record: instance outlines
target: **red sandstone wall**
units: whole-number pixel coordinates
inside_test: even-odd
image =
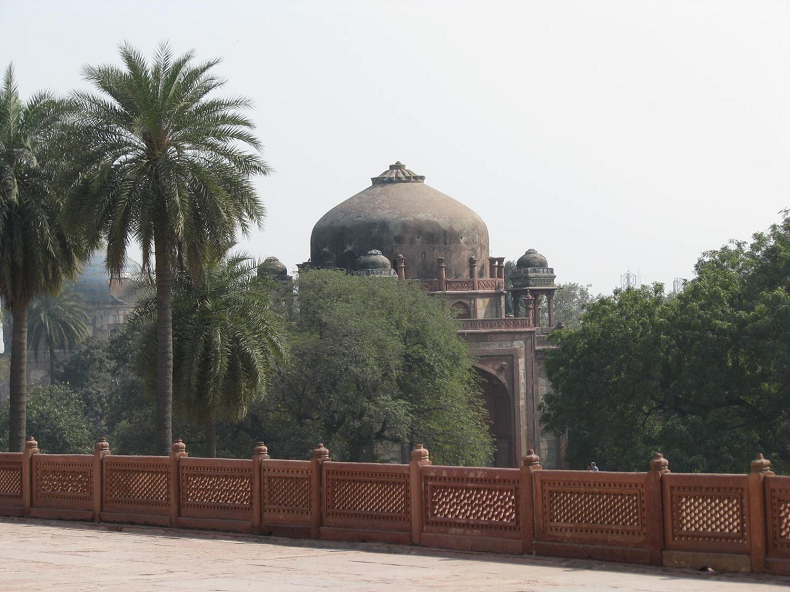
[[[136,523],[315,538],[378,541],[434,547],[598,559],[647,564],[698,567],[790,575],[790,477],[774,476],[768,461],[759,456],[748,475],[672,474],[660,454],[653,458],[648,472],[628,473],[542,470],[537,456],[530,451],[519,469],[468,468],[431,465],[427,450],[417,446],[408,465],[331,462],[328,451],[320,444],[309,461],[272,460],[261,443],[248,460],[189,458],[181,441],[175,443],[170,457],[113,456],[106,441],[100,440],[93,455],[42,455],[32,438],[23,453],[0,453],[0,515]]]

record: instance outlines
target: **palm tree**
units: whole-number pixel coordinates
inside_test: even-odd
[[[25,103],[20,99],[12,67],[8,66],[0,91],[0,301],[11,311],[12,331],[10,382],[10,421],[9,450],[21,451],[25,441],[28,308],[32,299],[38,294],[59,292],[64,280],[74,276],[86,254],[80,243],[64,231],[59,222],[63,203],[53,186],[57,164],[61,162],[55,153],[56,137],[69,106],[45,92],[38,93]]]
[[[270,306],[270,292],[263,281],[256,277],[256,267],[246,255],[235,255],[210,261],[196,282],[186,273],[177,274],[174,279],[173,294],[174,360],[174,404],[179,415],[204,424],[207,457],[216,457],[216,419],[223,417],[237,421],[245,417],[251,404],[262,399],[269,379],[278,363],[283,360],[283,350],[277,316]],[[150,387],[156,377],[156,343],[158,336],[154,324],[149,322],[143,333],[139,362],[140,368]],[[157,314],[156,299],[148,296],[139,302],[135,315],[137,321],[152,321]]]
[[[197,279],[210,251],[233,241],[238,225],[246,235],[251,223],[260,223],[265,212],[250,181],[250,176],[270,174],[270,169],[259,155],[261,146],[252,131],[255,125],[242,112],[252,106],[247,98],[207,98],[226,83],[211,72],[220,60],[195,64],[192,51],[176,59],[166,44],[161,45],[151,64],[129,44],[119,47],[124,68],[108,65],[84,68],[85,75],[101,93],[75,93],[73,97],[79,108],[79,116],[74,119],[73,153],[79,176],[71,182],[68,223],[84,229],[94,245],[106,239],[108,272],[117,278],[125,262],[128,243],[136,240],[142,247],[143,269],[148,271],[153,253],[157,300],[156,441],[158,454],[168,454],[172,436],[173,344],[171,288],[175,271],[186,267]]]
[[[28,338],[30,347],[34,352],[34,356],[37,362],[40,348],[42,344],[49,350],[49,364],[50,384],[55,384],[55,348],[71,350],[88,338],[87,317],[82,303],[74,292],[67,290],[56,296],[46,294],[39,296],[33,300],[29,308],[28,325]]]

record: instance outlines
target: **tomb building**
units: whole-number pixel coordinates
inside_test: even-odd
[[[497,443],[495,466],[515,467],[529,449],[535,448],[547,468],[561,468],[563,438],[542,428],[540,404],[551,388],[544,373],[545,354],[550,347],[546,340],[553,328],[555,275],[546,258],[532,248],[519,258],[511,275],[512,287],[507,291],[505,281],[505,257],[489,257],[489,237],[487,225],[475,212],[458,201],[427,185],[424,178],[397,162],[378,176],[372,177],[370,186],[331,209],[315,224],[310,242],[311,259],[306,265],[319,268],[339,268],[358,275],[384,276],[420,282],[431,295],[443,298],[460,319],[459,334],[469,343],[484,390],[484,400],[489,416],[489,427]],[[511,299],[514,315],[507,315],[506,299]]]

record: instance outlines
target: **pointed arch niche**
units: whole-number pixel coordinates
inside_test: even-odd
[[[499,378],[484,368],[475,365],[476,371],[482,380],[483,398],[488,415],[488,429],[495,439],[497,449],[494,458],[493,466],[500,467],[512,467],[517,466],[515,458],[515,423],[511,396],[505,383]]]

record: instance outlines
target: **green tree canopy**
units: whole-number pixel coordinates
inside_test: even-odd
[[[197,279],[211,252],[217,252],[233,240],[239,227],[244,233],[265,214],[249,177],[271,172],[259,155],[260,143],[253,133],[254,123],[243,113],[251,107],[249,99],[209,97],[226,83],[213,73],[219,59],[196,64],[192,51],[175,58],[167,44],[161,45],[151,64],[128,43],[120,47],[123,68],[110,65],[84,68],[86,78],[96,86],[100,94],[76,93],[73,98],[79,113],[72,122],[71,168],[77,175],[62,180],[70,189],[67,217],[71,227],[80,228],[96,246],[105,239],[108,270],[117,278],[126,260],[127,247],[133,240],[141,244],[143,269],[149,269],[153,254],[157,297],[157,329],[156,422],[158,454],[167,454],[172,440],[173,347],[172,328],[172,284],[174,272],[186,266]]]
[[[38,360],[39,351],[43,345],[49,352],[50,384],[55,384],[55,349],[73,350],[88,337],[87,320],[83,303],[74,292],[66,290],[57,295],[44,294],[35,298],[29,308],[28,322],[29,346],[34,352],[35,359]]]
[[[88,454],[92,452],[95,439],[90,423],[85,416],[85,407],[80,396],[66,386],[58,385],[33,387],[30,392],[26,420],[28,433],[36,438],[43,453],[76,454]],[[9,425],[10,405],[5,401],[0,409],[0,433],[6,442]]]
[[[568,460],[578,469],[595,460],[603,468],[619,470],[641,470],[649,453],[660,449],[676,471],[743,472],[758,451],[766,454],[779,470],[790,470],[790,219],[786,218],[767,232],[756,234],[750,246],[739,241],[703,255],[696,267],[696,275],[676,297],[666,298],[661,287],[621,291],[591,304],[579,328],[555,332],[556,349],[547,360],[547,372],[559,394],[546,397],[546,418],[551,428],[569,433]]]
[[[425,443],[437,463],[480,465],[490,461],[493,450],[471,356],[466,343],[457,335],[458,324],[443,301],[429,296],[416,284],[381,278],[357,277],[334,271],[311,271],[301,274],[296,283],[297,299],[293,310],[289,365],[275,375],[267,401],[255,410],[272,451],[280,457],[302,458],[321,440],[330,448],[334,458],[351,461],[378,461],[382,443],[408,451],[414,443]]]
[[[270,305],[270,292],[265,283],[257,278],[257,265],[245,255],[232,255],[210,261],[199,278],[194,279],[185,273],[176,275],[173,296],[174,344],[174,404],[178,414],[188,420],[205,426],[206,456],[216,457],[216,419],[224,418],[237,422],[244,419],[251,405],[262,400],[268,383],[277,365],[283,361],[284,353],[279,320]],[[149,388],[153,388],[156,372],[156,329],[150,322],[144,331],[140,357],[142,372],[148,379]],[[153,321],[156,315],[156,300],[148,297],[138,304],[138,319]]]
[[[578,283],[571,282],[557,284],[557,289],[554,298],[554,322],[558,324],[563,323],[566,327],[575,328],[580,325],[582,316],[591,303],[596,299],[590,292],[590,285],[583,285]],[[541,311],[542,316],[544,320],[544,324],[548,325],[548,311],[545,305]]]
[[[20,98],[12,69],[9,65],[0,90],[0,299],[4,307],[10,309],[12,318],[12,337],[10,383],[10,417],[9,446],[12,451],[22,451],[25,438],[28,311],[30,302],[35,296],[45,293],[57,293],[66,279],[74,276],[86,254],[81,242],[63,230],[60,221],[63,205],[58,192],[54,190],[54,181],[63,157],[56,149],[63,120],[68,111],[67,105],[49,93],[40,92],[24,103]]]

